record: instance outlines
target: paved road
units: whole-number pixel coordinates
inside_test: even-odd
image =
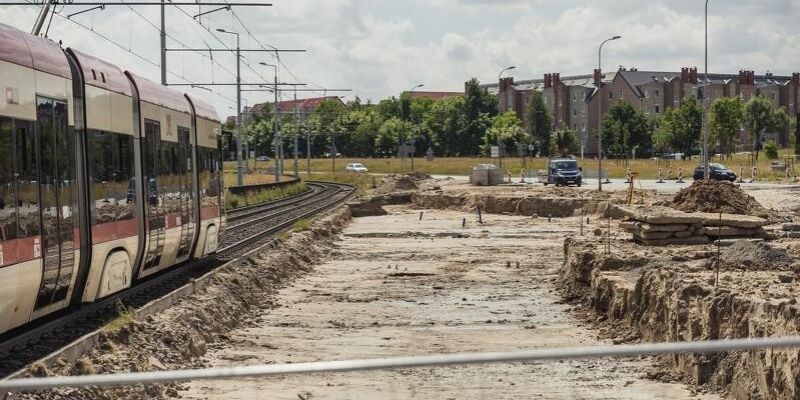
[[[674,180],[670,181],[664,181],[664,183],[659,183],[655,180],[638,180],[635,188],[654,189],[664,193],[673,193],[692,184],[693,180],[689,179],[685,180],[684,183],[678,183]],[[742,188],[749,191],[778,189],[785,190],[800,190],[800,184],[757,183],[740,183]],[[603,185],[604,190],[623,190],[628,188],[628,184],[622,179],[611,179],[611,183]],[[580,189],[597,190],[597,179],[585,179],[583,187]],[[441,179],[450,177],[459,181],[468,181],[469,177],[465,175],[433,175],[434,178]],[[518,176],[511,179],[513,183],[520,183]],[[542,185],[537,182],[532,185]]]

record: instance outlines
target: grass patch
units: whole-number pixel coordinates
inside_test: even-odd
[[[226,210],[231,210],[240,207],[272,201],[285,197],[291,196],[305,192],[307,187],[305,182],[300,182],[281,188],[277,188],[265,189],[245,195],[237,195],[228,193],[225,200],[226,206]]]
[[[306,219],[300,219],[293,224],[292,230],[295,232],[299,232],[306,231],[310,229],[310,221]]]
[[[289,231],[286,231],[282,232],[277,235],[277,239],[280,241],[285,241],[289,239],[292,235],[293,234]]]
[[[112,333],[118,331],[129,324],[135,320],[136,314],[136,310],[132,307],[128,307],[124,305],[121,301],[118,301],[116,306],[117,310],[117,317],[116,317],[103,327],[103,331]]]

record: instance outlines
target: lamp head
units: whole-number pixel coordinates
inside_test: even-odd
[[[219,28],[215,30],[218,32],[227,33],[228,33],[225,29]]]
[[[621,36],[617,35],[613,37],[610,39],[613,40],[621,39]]]

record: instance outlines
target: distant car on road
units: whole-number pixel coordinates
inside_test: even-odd
[[[735,182],[738,176],[731,170],[722,164],[716,163],[709,163],[709,177],[714,180],[721,181],[726,181]],[[702,163],[696,167],[693,176],[693,180],[702,180],[704,175],[704,169]]]
[[[254,160],[259,161],[270,161],[270,158],[267,156],[259,156]]]
[[[548,169],[538,171],[539,182],[545,185],[552,184],[556,186],[562,186],[575,185],[579,187],[582,185],[582,168],[578,166],[577,161],[570,159],[558,158],[556,159],[550,159],[548,163]]]
[[[348,163],[345,169],[346,172],[360,173],[364,173],[368,172],[368,170],[363,164],[359,163]]]

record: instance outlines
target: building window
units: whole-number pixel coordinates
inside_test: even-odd
[[[657,104],[655,107],[655,114],[659,114],[660,112],[660,108]]]
[[[619,99],[623,99],[624,97],[624,95],[623,90],[620,90],[619,95]]]
[[[573,93],[572,98],[573,101],[576,101],[577,99],[577,94],[575,93]]]
[[[577,110],[575,109],[573,109],[572,115],[575,116],[577,116]]]
[[[572,128],[573,131],[576,131],[577,129],[577,124],[575,123],[573,123]]]
[[[608,96],[609,99],[613,99],[613,92],[609,91]]]
[[[651,107],[652,106],[648,105],[646,107],[646,114],[650,114],[651,112]]]
[[[655,98],[659,98],[660,95],[659,90],[655,90],[654,94]]]
[[[649,90],[645,90],[644,92],[645,96],[645,98],[649,98],[650,96]]]
[[[585,124],[583,121],[581,124],[581,130],[585,132]]]

